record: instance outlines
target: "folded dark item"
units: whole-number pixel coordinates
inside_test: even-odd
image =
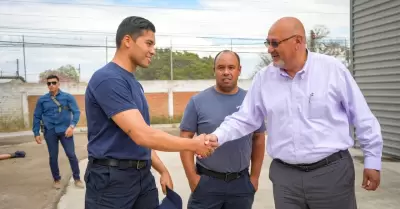
[[[11,154],[12,157],[15,158],[24,158],[26,155],[27,154],[23,151],[16,151],[16,152]]]
[[[175,192],[169,188],[167,187],[166,197],[163,199],[160,205],[159,209],[182,209],[182,200],[180,196]]]

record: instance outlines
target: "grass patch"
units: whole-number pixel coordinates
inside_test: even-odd
[[[9,132],[22,131],[29,130],[29,128],[25,127],[23,117],[11,116],[1,116],[0,119],[0,132]]]
[[[178,116],[171,117],[165,116],[157,116],[151,117],[150,122],[152,124],[169,124],[180,123],[182,118],[182,115]]]
[[[169,124],[180,123],[182,118],[181,114],[180,116],[171,117],[165,116],[154,116],[150,118],[150,123],[153,124]],[[77,126],[80,127],[85,127],[87,126],[87,122],[86,117],[85,115],[81,115],[80,119]]]
[[[23,117],[9,116],[1,116],[0,119],[0,132],[10,132],[23,131],[30,130],[33,128],[31,127],[25,127]],[[180,123],[182,118],[182,114],[178,116],[171,117],[165,116],[157,116],[151,117],[150,122],[152,124],[173,124]],[[80,119],[77,125],[77,127],[86,127],[87,125],[86,115],[82,114],[81,115]]]

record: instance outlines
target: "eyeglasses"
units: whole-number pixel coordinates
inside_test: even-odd
[[[51,81],[53,82],[47,82],[47,84],[48,86],[52,85],[56,85],[58,83],[55,81]]]
[[[290,39],[297,36],[298,35],[293,35],[289,37],[280,41],[272,40],[271,41],[267,39],[264,43],[267,48],[270,46],[274,47],[272,48],[277,48],[281,43]]]

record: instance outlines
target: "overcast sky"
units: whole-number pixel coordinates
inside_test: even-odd
[[[123,18],[133,15],[142,16],[153,22],[156,26],[156,47],[165,47],[170,45],[172,35],[172,44],[175,49],[192,51],[202,56],[215,55],[217,51],[224,49],[231,49],[231,40],[233,45],[232,49],[239,53],[243,61],[242,65],[243,71],[241,78],[246,78],[254,71],[259,59],[259,53],[266,52],[263,42],[272,23],[282,16],[297,16],[304,24],[307,31],[316,25],[325,25],[331,31],[330,38],[349,38],[349,0],[216,0],[69,0],[0,0],[0,41],[22,41],[21,35],[25,34],[25,42],[56,43],[79,45],[106,45],[106,36],[108,40],[107,45],[115,46],[114,35],[119,23]],[[109,47],[107,55],[105,47],[95,48],[26,48],[25,55],[28,82],[37,82],[39,73],[47,69],[56,68],[64,64],[80,65],[82,75],[81,80],[86,81],[91,77],[92,73],[111,59],[114,53],[114,49]],[[23,74],[23,52],[21,47],[8,47],[0,46],[0,71],[4,74],[12,74],[17,68],[16,60],[19,59],[20,74]]]

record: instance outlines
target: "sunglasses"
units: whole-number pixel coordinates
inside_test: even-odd
[[[51,81],[53,82],[47,82],[47,84],[48,86],[52,85],[56,85],[58,83],[55,81]]]
[[[281,43],[290,39],[297,36],[298,35],[293,35],[289,37],[280,41],[272,40],[271,41],[267,39],[264,43],[267,48],[270,46],[274,47],[272,48],[277,48]]]

